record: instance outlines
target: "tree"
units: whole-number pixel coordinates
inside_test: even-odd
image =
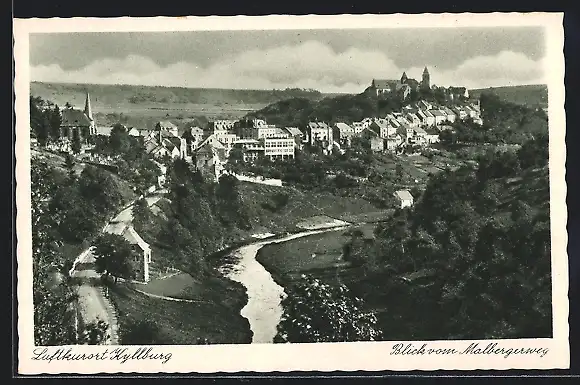
[[[148,205],[146,200],[144,198],[136,201],[133,206],[132,211],[133,219],[133,223],[136,229],[139,230],[144,228],[150,223],[151,219],[151,212]]]
[[[58,188],[53,177],[54,169],[45,162],[32,157],[31,166],[32,246],[34,321],[34,341],[36,346],[68,345],[76,343],[74,308],[70,305],[77,297],[64,282],[54,285],[53,272],[63,270],[64,264],[62,256],[58,253],[57,244],[55,216],[50,206],[50,202]]]
[[[219,212],[220,218],[225,225],[236,225],[246,229],[250,227],[250,224],[248,216],[244,209],[245,207],[241,200],[238,187],[239,183],[236,177],[228,174],[224,174],[219,179],[215,192],[216,199],[219,203]]]
[[[80,193],[86,200],[88,205],[98,214],[108,214],[113,210],[117,208],[122,201],[123,197],[120,192],[118,184],[110,173],[98,167],[86,166],[83,170],[78,181],[78,189]]]
[[[68,171],[69,179],[72,184],[76,179],[76,173],[74,169],[75,164],[76,164],[75,160],[73,156],[67,153],[65,156],[65,167]]]
[[[131,244],[125,240],[121,235],[107,233],[98,237],[94,243],[95,265],[97,273],[103,273],[108,277],[113,276],[116,282],[118,277],[131,278],[133,271],[131,262],[135,260],[137,255]]]
[[[404,168],[399,162],[398,164],[397,162],[395,171],[397,180],[400,183],[402,183],[405,173],[404,172]]]
[[[79,133],[75,130],[74,132],[73,130],[73,137],[71,145],[71,150],[72,148],[73,153],[78,154],[80,153],[82,147]]]
[[[146,319],[129,319],[125,325],[123,326],[120,338],[123,344],[128,345],[154,345],[163,343],[160,337],[160,329],[154,322]]]
[[[110,339],[108,332],[109,325],[105,321],[99,320],[85,325],[84,329],[79,337],[79,343],[83,344],[94,345],[99,345],[103,344]]]
[[[123,154],[127,153],[130,149],[131,145],[131,138],[128,133],[127,129],[121,124],[117,122],[112,128],[109,138],[109,145],[112,152],[118,154]]]
[[[377,317],[371,312],[364,312],[362,299],[353,296],[346,286],[341,284],[336,286],[325,284],[317,279],[303,275],[300,281],[289,288],[287,297],[282,300],[283,313],[274,342],[290,342],[294,343],[323,342],[371,341],[379,339],[382,333],[377,327]]]
[[[243,168],[244,164],[244,151],[242,147],[236,144],[231,150],[229,154],[228,161],[226,167],[230,170],[235,172],[239,172]]]
[[[50,123],[48,117],[44,113],[39,124],[34,132],[36,138],[41,146],[45,146],[48,141],[49,137]]]
[[[50,137],[54,140],[58,140],[60,137],[60,129],[62,122],[62,117],[58,105],[54,105],[54,109],[46,111],[48,112],[50,116],[49,120],[50,126]]]

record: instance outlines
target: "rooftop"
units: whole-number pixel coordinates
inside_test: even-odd
[[[103,135],[110,136],[111,130],[112,132],[112,127],[95,127],[96,134],[99,135]]]
[[[413,198],[409,191],[407,190],[399,190],[395,192],[395,195],[401,199],[402,200],[412,200]]]
[[[91,121],[86,115],[83,111],[78,110],[74,109],[62,109],[61,112],[62,119],[61,126],[83,126],[87,127],[91,125]]]
[[[168,129],[173,129],[177,128],[177,126],[171,122],[169,121],[159,121],[158,124],[160,127]]]
[[[373,78],[372,85],[374,87],[380,89],[390,89],[395,87],[399,82],[398,80],[375,79],[374,79]]]
[[[286,127],[285,129],[291,134],[289,135],[295,136],[302,135],[302,134],[301,130],[296,127]]]

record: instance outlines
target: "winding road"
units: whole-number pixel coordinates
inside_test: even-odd
[[[104,294],[100,281],[101,274],[97,273],[94,266],[95,258],[92,246],[88,249],[83,251],[75,260],[73,266],[69,272],[69,276],[78,280],[80,284],[77,288],[78,300],[79,308],[82,319],[85,324],[94,322],[103,321],[109,325],[108,332],[109,338],[103,343],[110,345],[118,345],[118,340],[117,325],[115,311],[113,306]],[[112,233],[116,233],[126,226],[131,224],[133,219],[132,208],[135,201],[132,201],[126,206],[103,228],[103,232]],[[145,198],[149,206],[155,204],[162,196],[165,190],[160,190],[154,195]]]

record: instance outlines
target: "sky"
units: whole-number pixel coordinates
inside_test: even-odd
[[[340,92],[358,93],[363,91],[374,79],[399,79],[404,70],[410,78],[420,79],[424,67],[428,67],[432,84],[443,86],[455,85],[476,88],[545,83],[545,39],[542,27],[495,27],[491,28],[470,28],[370,29],[223,31],[80,33],[47,33],[30,35],[30,67],[32,81],[103,84],[125,84],[205,88],[261,89],[310,88],[329,93]]]

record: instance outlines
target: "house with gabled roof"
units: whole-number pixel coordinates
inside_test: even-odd
[[[446,116],[446,120],[451,123],[455,122],[456,116],[456,114],[449,108],[445,106],[442,110],[445,112]]]
[[[397,80],[375,79],[373,79],[371,85],[371,89],[375,92],[377,96],[382,94],[385,93],[389,93],[396,90],[397,86],[400,82]]]
[[[355,128],[343,122],[336,122],[333,127],[333,135],[334,141],[338,142],[342,146],[350,146],[352,139],[355,135]]]
[[[386,138],[385,143],[386,141],[386,149],[390,151],[394,150],[403,143],[403,140],[400,134],[396,133]]]
[[[425,139],[428,144],[438,143],[440,140],[439,133],[436,129],[430,128],[425,129],[426,132]]]
[[[421,125],[421,121],[417,114],[415,113],[408,113],[406,117],[409,122],[409,125],[412,127],[418,127]]]
[[[432,104],[424,100],[420,100],[417,104],[418,108],[422,110],[428,110],[432,109]]]
[[[435,120],[435,125],[439,125],[443,123],[447,120],[447,115],[442,111],[438,109],[434,109],[430,111],[433,116],[434,116]]]
[[[133,227],[133,226],[124,222],[113,222],[106,226],[105,232],[122,236],[126,241],[132,245],[137,253],[135,255],[135,259],[132,261],[137,280],[146,283],[150,281],[149,267],[152,261],[151,248],[149,244],[145,241],[142,238]]]
[[[397,126],[392,123],[395,120],[388,119],[375,119],[369,128],[373,129],[374,131],[378,133],[381,138],[386,138],[396,132]]]

